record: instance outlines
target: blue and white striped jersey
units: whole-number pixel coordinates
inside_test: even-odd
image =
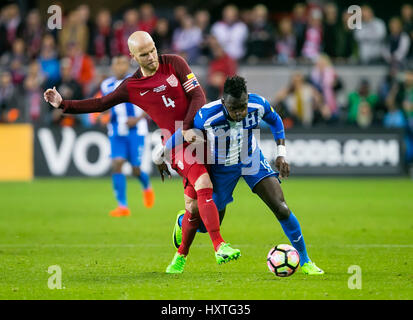
[[[207,134],[208,140],[210,143],[210,151],[214,158],[214,163],[218,164],[233,165],[242,162],[244,156],[251,156],[258,146],[253,130],[257,128],[261,119],[269,124],[275,140],[280,139],[285,139],[284,129],[283,124],[281,119],[266,99],[257,94],[248,93],[248,112],[246,117],[240,122],[231,121],[226,108],[222,105],[221,100],[216,100],[205,105],[199,110],[194,119],[194,128],[204,130]]]
[[[147,120],[144,118],[139,121],[134,127],[128,128],[127,121],[128,117],[139,117],[143,113],[142,109],[131,103],[122,103],[115,106],[110,109],[111,115],[111,119],[108,125],[108,135],[110,136],[117,135],[121,136],[125,136],[134,131],[139,135],[145,135],[148,133],[148,129]],[[115,90],[124,79],[118,81],[115,77],[111,77],[106,79],[102,82],[100,87],[102,95],[106,95],[110,93]],[[128,74],[125,78],[130,77]]]

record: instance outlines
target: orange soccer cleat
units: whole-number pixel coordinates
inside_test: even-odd
[[[130,216],[131,213],[130,212],[129,208],[125,207],[122,207],[120,206],[115,209],[111,211],[109,215],[113,217],[117,217]]]
[[[148,208],[152,208],[154,204],[155,200],[155,196],[154,192],[152,188],[149,188],[143,191],[143,202],[145,207]]]

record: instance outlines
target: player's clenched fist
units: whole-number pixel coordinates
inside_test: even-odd
[[[190,143],[196,144],[200,144],[205,142],[205,141],[202,135],[199,131],[191,129],[187,130],[182,130],[182,134],[185,140],[186,141]]]
[[[275,164],[277,169],[280,173],[280,178],[287,178],[289,175],[290,171],[290,167],[288,163],[286,162],[285,157],[280,156],[276,158]]]
[[[60,105],[62,101],[62,97],[61,96],[58,92],[54,86],[53,89],[47,89],[44,93],[44,98],[46,102],[50,103],[53,107],[58,108]]]

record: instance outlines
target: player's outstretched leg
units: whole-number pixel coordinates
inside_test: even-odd
[[[149,175],[138,167],[133,167],[133,174],[140,182],[142,186],[143,190],[143,202],[145,207],[148,208],[152,208],[154,204],[155,200],[155,194],[151,186],[150,181]]]
[[[324,274],[324,271],[317,267],[314,262],[312,262],[308,256],[305,243],[304,238],[301,231],[300,225],[297,219],[294,214],[290,211],[288,218],[279,221],[285,233],[294,247],[300,254],[300,262],[302,273],[312,275]]]
[[[319,275],[324,273],[324,271],[317,267],[310,259],[307,253],[305,242],[301,230],[300,225],[296,217],[290,210],[286,204],[282,190],[277,178],[273,176],[262,179],[254,188],[254,190],[273,212],[279,221],[285,233],[292,245],[298,252],[300,256],[300,264],[303,273],[311,275]]]

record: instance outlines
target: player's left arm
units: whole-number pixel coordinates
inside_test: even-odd
[[[272,133],[277,145],[277,157],[275,163],[277,169],[280,173],[280,178],[288,178],[290,171],[290,167],[286,159],[285,134],[283,123],[281,118],[268,101],[264,99],[264,114],[262,118],[265,122],[269,124]]]
[[[186,141],[191,143],[197,141],[197,137],[196,133],[192,130],[194,118],[199,109],[206,103],[206,98],[204,92],[197,79],[195,75],[191,70],[187,63],[182,57],[175,55],[170,56],[172,66],[174,67],[177,77],[184,89],[187,98],[189,103],[187,112],[185,117],[183,123],[182,133]]]

